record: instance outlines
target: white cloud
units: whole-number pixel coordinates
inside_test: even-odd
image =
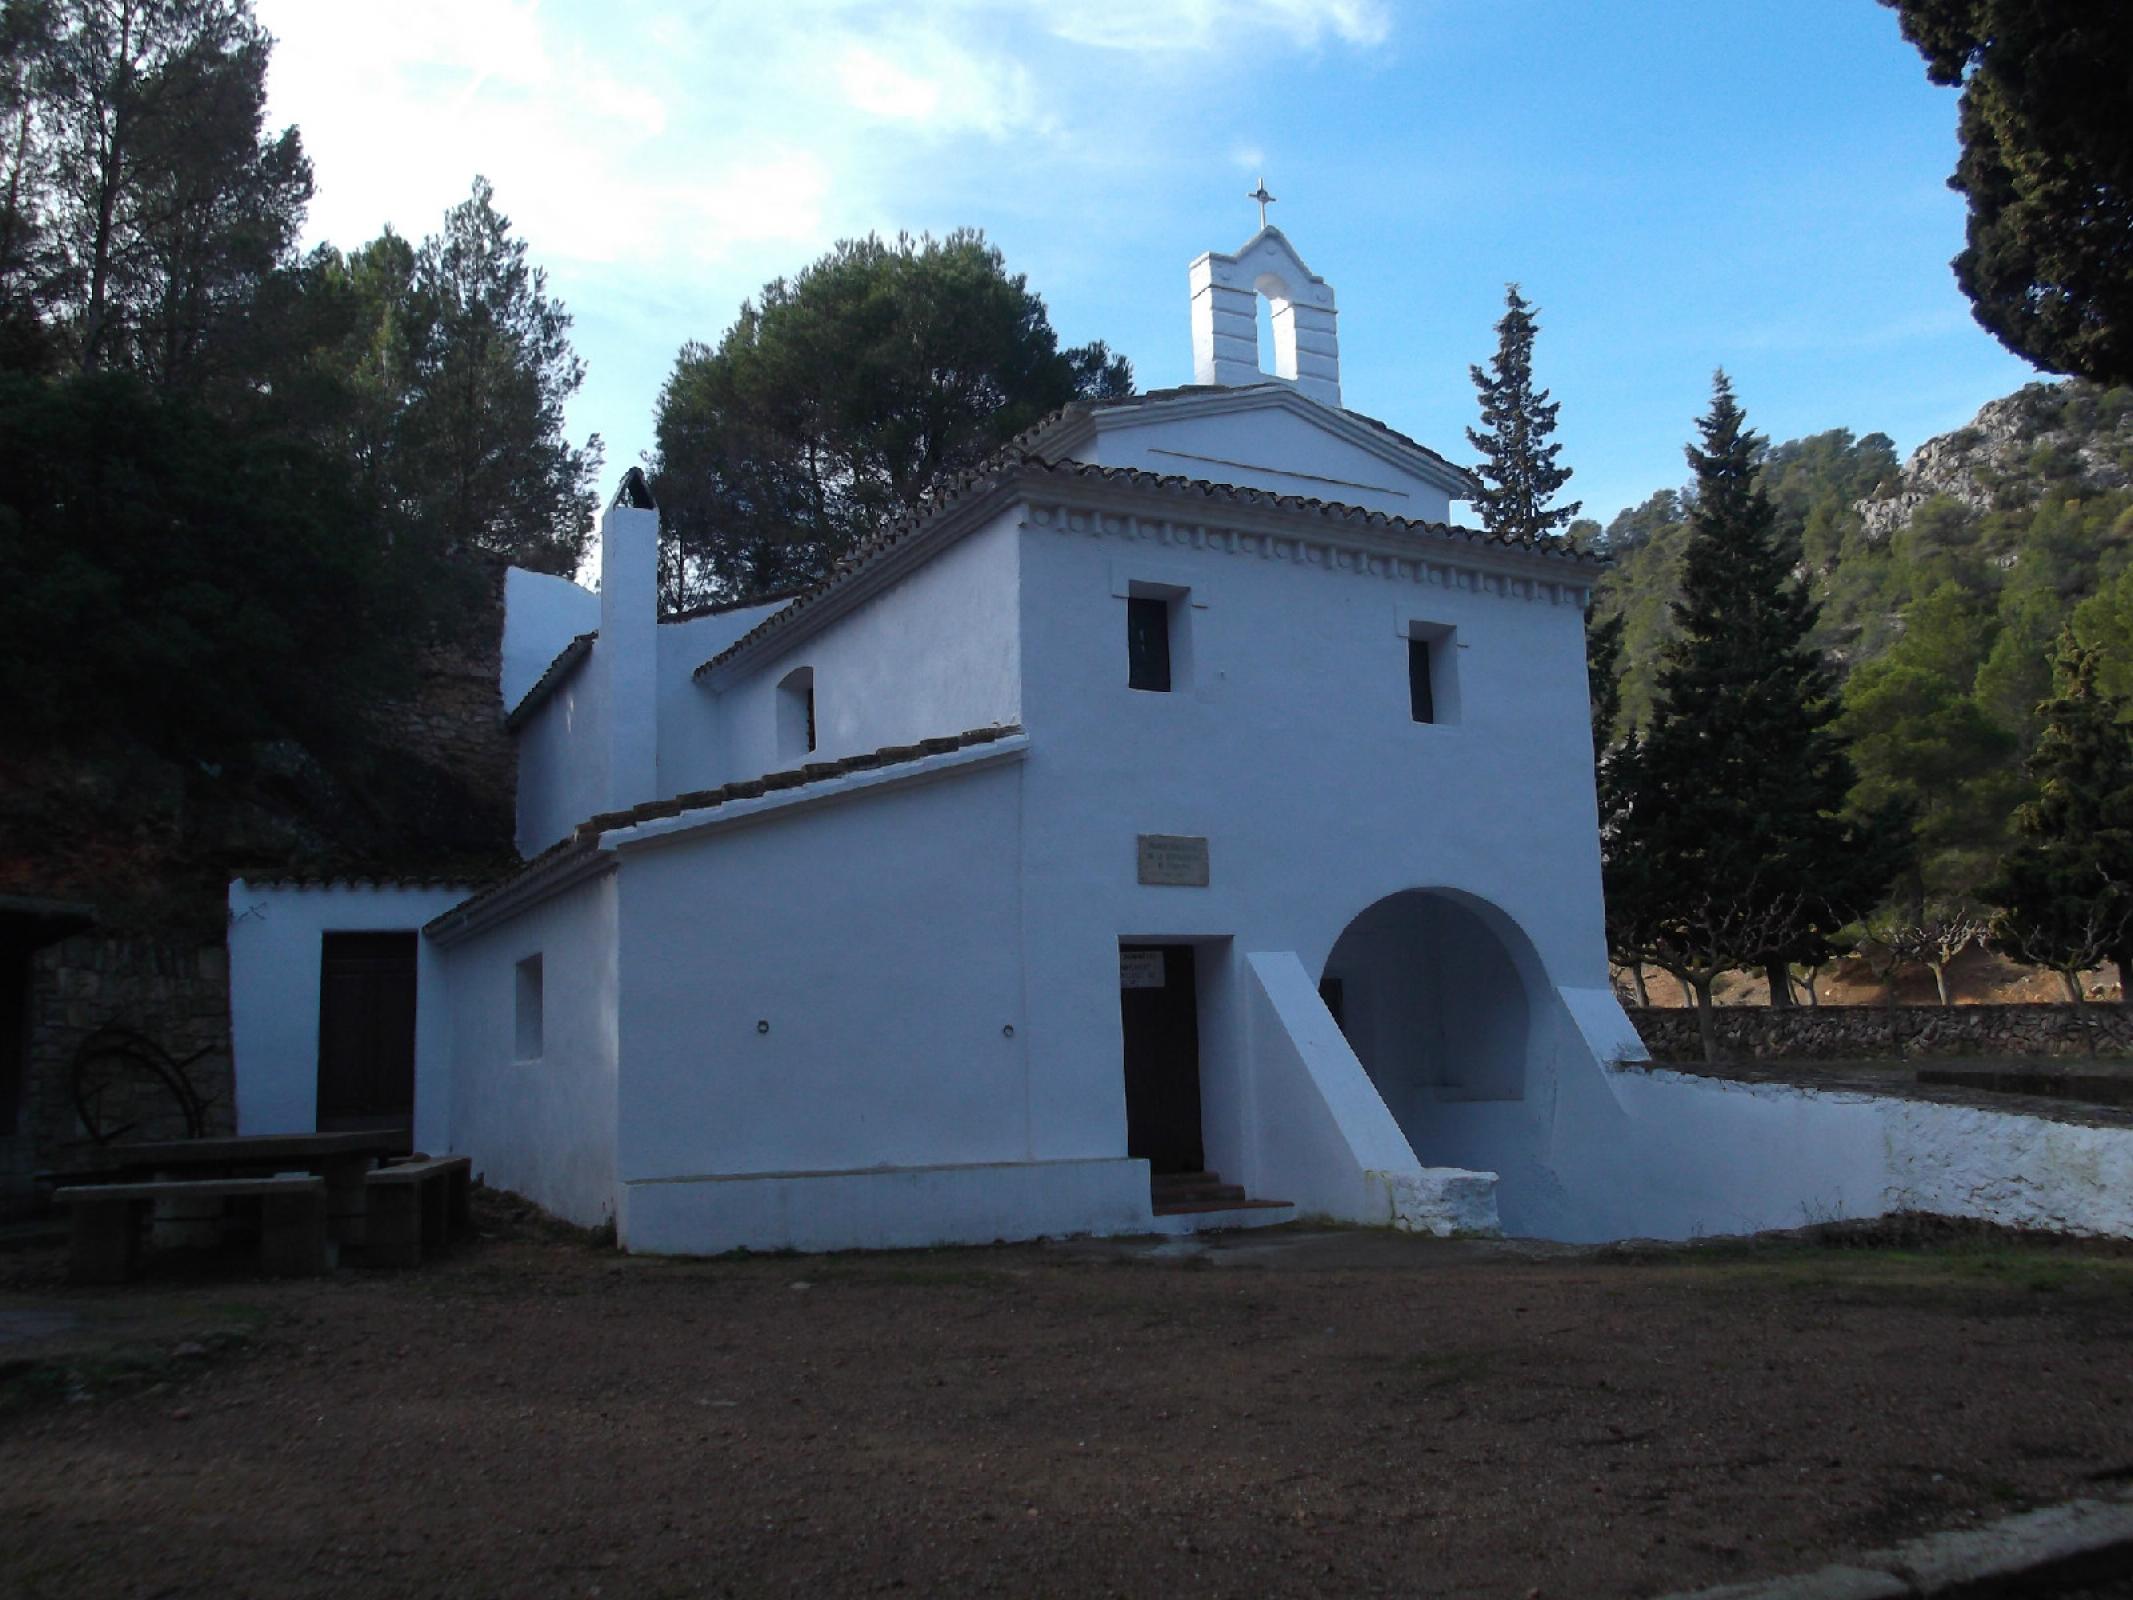
[[[270,118],[299,124],[317,174],[309,237],[353,248],[389,224],[414,239],[432,232],[479,172],[579,320],[580,348],[608,395],[643,390],[624,415],[573,407],[574,431],[600,430],[627,460],[641,440],[652,394],[680,335],[716,336],[716,324],[768,277],[798,268],[839,236],[1024,216],[1056,196],[1109,195],[1141,207],[1159,175],[1194,165],[1212,179],[1240,131],[1231,117],[1286,50],[1369,49],[1390,35],[1389,0],[1083,0],[1071,10],[1034,0],[451,0],[255,0],[277,42],[270,70]]]
[[[1316,46],[1327,34],[1345,44],[1370,46],[1382,43],[1390,34],[1390,14],[1382,0],[1081,0],[1080,4],[1056,14],[1047,8],[1049,30],[1060,39],[1112,50],[1205,51],[1248,41],[1247,37],[1272,32],[1299,46]]]

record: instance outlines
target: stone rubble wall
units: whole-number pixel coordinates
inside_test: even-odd
[[[377,706],[371,720],[394,748],[455,776],[470,799],[483,810],[490,827],[506,845],[512,836],[516,775],[516,744],[504,727],[500,677],[506,565],[494,562],[485,574],[486,602],[464,633],[422,649],[417,660],[418,683],[410,695]]]
[[[206,1103],[208,1133],[234,1133],[234,1084],[229,1039],[229,967],[224,947],[82,933],[40,950],[31,957],[30,1038],[17,1133],[0,1141],[0,1215],[32,1210],[38,1200],[31,1174],[62,1165],[84,1135],[74,1096],[74,1061],[83,1042],[100,1027],[125,1027],[146,1036],[178,1062],[205,1051],[184,1067],[186,1080]],[[151,1078],[127,1076],[107,1084],[100,1107],[110,1125],[131,1125],[128,1140],[185,1136],[187,1130],[180,1102]]]
[[[1722,1055],[1735,1060],[1836,1060],[1902,1057],[2100,1056],[2133,1058],[2133,1015],[2116,1005],[2023,1004],[2015,1005],[1909,1006],[1717,1007],[1714,1018]],[[1692,1008],[1629,1007],[1628,1014],[1655,1061],[1693,1063],[1703,1059],[1695,1012]]]

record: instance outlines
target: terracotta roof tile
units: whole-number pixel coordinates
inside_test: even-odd
[[[567,858],[593,855],[601,834],[638,824],[717,807],[731,801],[759,798],[766,793],[793,790],[853,773],[878,769],[999,741],[1023,732],[1018,723],[970,729],[960,734],[923,740],[919,744],[889,747],[754,778],[593,815],[577,825],[568,836],[522,863],[519,867],[433,919],[425,928],[432,933],[480,908],[521,883],[557,867]]]
[[[516,731],[539,705],[591,654],[597,635],[597,629],[576,635],[555,657],[516,705],[505,714],[503,725],[507,731]]]
[[[695,670],[700,676],[789,624],[800,614],[969,497],[1017,480],[1081,480],[1123,484],[1181,499],[1306,513],[1328,522],[1412,535],[1429,540],[1513,549],[1571,566],[1598,569],[1608,564],[1605,557],[1558,539],[1506,538],[1482,530],[1407,518],[1350,504],[1122,466],[1105,467],[1067,459],[1052,461],[1028,452],[1024,444],[1058,419],[1056,414],[985,462],[937,487],[920,506],[908,510],[847,552],[828,578],[764,620]]]

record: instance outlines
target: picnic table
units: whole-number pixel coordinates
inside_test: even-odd
[[[359,1246],[365,1243],[367,1210],[365,1175],[390,1156],[405,1154],[411,1144],[405,1128],[389,1128],[342,1132],[239,1135],[100,1146],[86,1154],[79,1168],[60,1177],[61,1182],[115,1183],[138,1179],[153,1181],[235,1179],[299,1172],[311,1173],[325,1180],[328,1236],[338,1245]],[[176,1224],[182,1201],[174,1197],[161,1206],[162,1219]]]

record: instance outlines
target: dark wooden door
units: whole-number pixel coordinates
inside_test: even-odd
[[[1129,1156],[1148,1160],[1154,1173],[1197,1172],[1205,1167],[1202,1141],[1194,949],[1189,946],[1120,946],[1122,1014]]]
[[[416,1005],[416,933],[328,933],[323,936],[320,989],[317,1130],[348,1131],[411,1124],[413,1107]]]

